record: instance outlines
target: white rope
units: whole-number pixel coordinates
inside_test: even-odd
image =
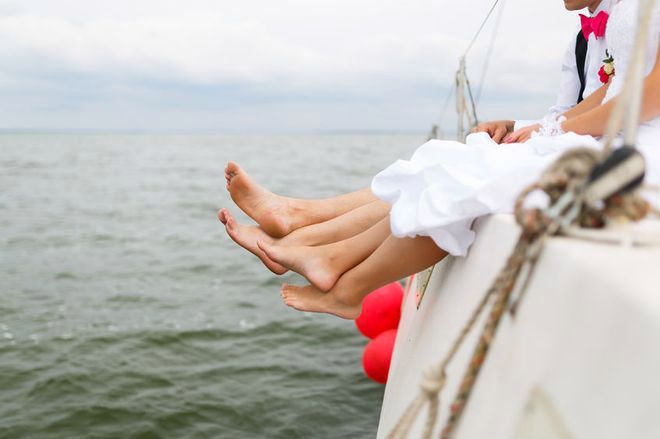
[[[630,247],[634,246],[645,247],[653,247],[660,246],[660,227],[655,230],[645,230],[642,228],[635,228],[628,224],[616,224],[604,229],[589,229],[572,226],[563,228],[562,235],[575,239]]]

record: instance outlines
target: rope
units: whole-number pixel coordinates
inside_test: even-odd
[[[488,294],[496,294],[496,299],[474,352],[469,362],[469,367],[464,375],[457,394],[450,408],[450,416],[442,431],[441,438],[446,439],[450,437],[455,429],[466,405],[477,377],[493,340],[497,328],[500,322],[519,272],[526,260],[527,251],[532,241],[527,237],[523,237],[517,244],[504,269],[491,287]]]
[[[463,142],[465,139],[465,134],[463,128],[463,121],[466,115],[470,130],[478,124],[478,118],[476,109],[476,105],[469,79],[466,72],[466,56],[473,46],[492,14],[500,0],[495,0],[489,11],[459,61],[459,68],[456,75],[457,100],[458,126],[458,131],[457,136],[459,141]],[[466,111],[467,106],[467,102],[465,98],[465,88],[467,88],[470,103],[471,113]],[[489,53],[487,60],[491,57]],[[484,76],[486,75],[482,75],[482,83]]]
[[[486,55],[486,59],[482,68],[482,73],[479,82],[479,84],[476,95],[476,99],[477,105],[480,101],[480,100],[486,76],[489,69],[490,63],[494,49],[497,35],[499,34],[499,28],[501,23],[504,10],[506,2],[506,0],[502,0],[502,2],[500,6],[498,15],[488,49]]]
[[[465,58],[473,46],[494,11],[500,0],[495,0],[490,9],[471,40],[461,58],[459,69],[456,75],[456,87],[449,90],[444,104],[442,108],[438,125],[441,126],[454,89],[464,88],[467,83],[467,86],[472,108],[472,115],[468,114],[469,122],[472,127],[476,126],[478,118],[477,117],[475,100],[472,93],[469,82],[465,73]],[[463,118],[465,113],[463,108],[467,105],[463,100],[464,90],[460,90],[457,94],[457,111],[459,119]],[[457,135],[459,141],[464,140],[463,123],[461,119],[458,124],[458,131]],[[477,96],[480,96],[482,86],[485,76],[485,71],[481,77],[479,89]],[[493,45],[493,38],[488,55],[485,70],[487,70]],[[498,17],[495,33],[499,27],[499,23],[500,19]],[[463,76],[465,81],[459,80],[459,75]]]
[[[451,346],[443,361],[437,365],[428,369],[424,376],[420,386],[422,391],[420,395],[411,403],[406,411],[388,437],[388,439],[405,438],[413,424],[417,414],[422,408],[427,400],[430,404],[424,438],[430,437],[437,417],[439,402],[438,394],[443,389],[446,379],[446,368],[458,351],[466,337],[474,326],[478,318],[485,308],[492,293],[490,289],[482,298],[477,306]],[[415,412],[415,416],[410,415]]]
[[[479,28],[469,44],[463,55],[463,57],[465,57],[471,49],[476,41],[481,32],[485,26],[488,20],[492,14],[495,9],[495,8],[499,2],[499,0],[495,0],[489,11],[484,19],[481,24]]]
[[[616,244],[628,246],[642,246],[647,247],[656,246],[660,246],[660,235],[657,231],[641,232],[622,227],[604,231],[600,230],[584,229],[575,226],[563,229],[563,235],[572,238],[588,241],[603,243]],[[657,215],[657,209],[651,208],[649,215],[653,214]]]
[[[430,412],[424,427],[424,438],[430,437],[436,423],[440,401],[439,395],[446,381],[446,370],[492,297],[494,300],[487,319],[450,408],[450,415],[441,432],[441,439],[450,439],[457,427],[508,304],[523,267],[530,266],[520,293],[522,297],[547,237],[556,235],[563,231],[564,226],[560,219],[547,214],[552,210],[526,209],[524,203],[530,193],[541,190],[547,194],[553,207],[559,205],[567,194],[579,193],[585,188],[593,168],[605,158],[604,152],[588,148],[578,148],[566,152],[544,172],[538,181],[524,189],[516,199],[514,212],[516,220],[522,229],[519,239],[505,265],[472,313],[441,362],[427,370],[422,381],[420,394],[415,398],[395,425],[387,439],[405,438],[423,407],[428,403]],[[608,218],[625,218],[636,222],[649,212],[649,204],[641,198],[639,191],[635,190],[622,195],[618,193],[605,199],[597,210],[581,202],[574,222],[583,227],[599,228],[605,225]]]

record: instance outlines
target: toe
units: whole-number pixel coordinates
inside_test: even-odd
[[[233,232],[237,227],[237,224],[232,215],[227,212],[225,215],[226,220],[225,224],[228,230]]]
[[[272,260],[276,262],[281,264],[283,256],[282,252],[276,247],[266,243],[266,242],[259,240],[257,242],[258,247]]]
[[[272,258],[272,253],[271,248],[268,246],[269,245],[261,240],[257,240],[257,246],[270,258]],[[286,284],[281,288],[285,289]]]
[[[229,161],[226,168],[226,173],[230,175],[230,177],[232,177],[239,173],[241,169],[239,165],[233,161]]]
[[[294,298],[290,296],[284,296],[283,299],[284,303],[288,306],[292,308],[295,302]]]

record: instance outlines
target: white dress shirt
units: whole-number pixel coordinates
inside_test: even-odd
[[[577,31],[570,43],[563,60],[559,94],[556,104],[550,108],[549,113],[562,114],[576,105],[579,92],[581,86],[577,69],[575,51],[577,32],[582,31],[579,25]],[[602,86],[598,73],[606,56],[606,52],[607,46],[605,37],[597,38],[591,33],[587,42],[587,51],[585,61],[585,79],[586,85],[583,95],[584,99],[594,92]],[[603,10],[609,14],[614,4],[614,0],[603,0],[591,16],[595,16]]]
[[[548,114],[561,114],[573,108],[577,103],[581,85],[578,72],[575,53],[577,34],[582,31],[579,24],[572,37],[565,53],[561,69],[560,86],[556,104],[548,110]],[[606,56],[606,37],[596,38],[592,32],[587,42],[587,48],[584,71],[586,83],[582,98],[586,98],[602,86],[598,73]],[[595,16],[603,10],[609,14],[617,0],[603,0],[591,16]],[[515,130],[539,122],[535,120],[518,120],[515,124]]]

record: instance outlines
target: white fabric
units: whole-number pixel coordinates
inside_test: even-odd
[[[476,235],[470,228],[474,219],[488,214],[511,212],[515,198],[525,186],[537,179],[541,172],[565,150],[582,146],[600,148],[599,142],[591,136],[582,136],[572,133],[554,137],[535,137],[523,144],[497,145],[485,132],[469,135],[465,145],[454,141],[431,140],[417,149],[410,160],[398,160],[373,178],[371,188],[377,197],[391,204],[390,221],[393,235],[399,237],[430,236],[438,246],[453,255],[465,256]],[[631,51],[636,21],[636,0],[625,0],[614,9],[609,25],[611,34],[608,42],[618,58],[617,69],[625,70],[622,64],[626,62]],[[640,136],[644,143],[640,147],[647,160],[647,183],[660,185],[660,118],[643,125]],[[647,72],[654,65],[657,48],[659,24],[657,10],[654,14],[651,37],[655,39],[655,50],[651,47]],[[608,97],[619,92],[624,76],[618,70],[609,91]]]
[[[399,237],[430,236],[438,246],[453,255],[464,256],[474,239],[471,223],[477,217],[497,212],[511,212],[515,197],[527,185],[534,181],[542,170],[558,157],[561,152],[579,146],[599,147],[599,143],[592,137],[569,133],[555,137],[536,137],[523,144],[498,145],[485,132],[468,135],[465,145],[454,141],[431,140],[417,149],[410,160],[398,160],[373,178],[371,188],[376,196],[392,205],[390,220],[393,235]]]

